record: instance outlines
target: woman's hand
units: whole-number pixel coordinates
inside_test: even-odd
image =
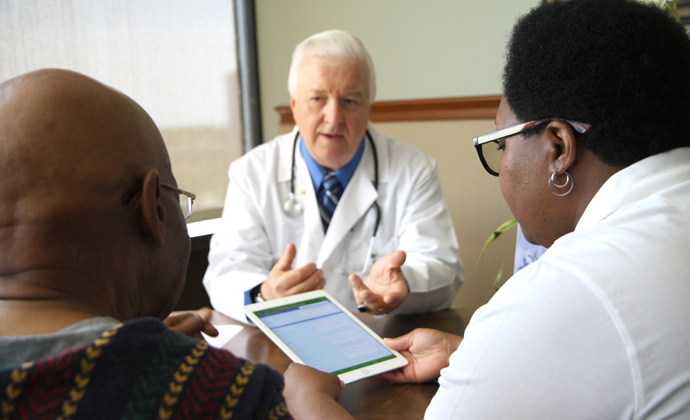
[[[413,382],[420,383],[438,380],[441,370],[449,365],[449,356],[456,351],[462,340],[462,337],[431,329],[422,329],[418,328],[407,334],[397,338],[384,338],[385,344],[391,349],[399,352],[409,361],[408,365],[400,369],[383,373],[378,376],[394,382],[405,383]]]

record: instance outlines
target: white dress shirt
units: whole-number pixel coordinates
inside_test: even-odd
[[[503,286],[489,302],[475,313],[458,350],[451,356],[450,366],[441,372],[440,387],[425,416],[430,419],[681,419],[690,419],[690,148],[681,148],[645,159],[615,174],[601,188],[586,209],[574,232],[557,240],[538,261],[522,269]]]

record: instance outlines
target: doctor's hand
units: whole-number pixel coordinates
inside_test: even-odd
[[[401,353],[410,363],[401,369],[383,373],[378,376],[393,382],[406,383],[419,383],[433,381],[439,378],[441,370],[449,365],[449,356],[456,351],[462,341],[462,337],[431,329],[418,328],[409,333],[394,339],[384,338],[386,346]]]
[[[281,257],[271,270],[266,281],[261,285],[261,295],[263,299],[269,300],[324,288],[325,280],[322,270],[317,268],[313,262],[296,269],[292,269],[292,264],[296,254],[296,248],[293,243],[289,243]]]
[[[367,311],[375,315],[387,314],[399,306],[406,298],[408,294],[408,287],[400,267],[405,263],[406,255],[404,251],[396,251],[377,260],[374,264],[368,276],[363,280],[356,274],[350,274],[349,279],[351,285],[353,289],[354,297],[358,305],[364,305],[367,309]]]

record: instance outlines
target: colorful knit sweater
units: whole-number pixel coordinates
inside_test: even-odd
[[[282,395],[283,382],[281,374],[264,365],[255,365],[228,352],[210,347],[206,343],[169,330],[159,319],[144,318],[117,325],[89,345],[64,352],[55,356],[14,366],[0,366],[0,419],[264,419],[291,419]]]

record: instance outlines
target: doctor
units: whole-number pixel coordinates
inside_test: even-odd
[[[368,120],[375,93],[375,76],[372,61],[360,41],[344,31],[332,30],[311,36],[298,45],[293,54],[288,83],[291,109],[297,125],[294,130],[254,149],[230,165],[230,179],[223,215],[223,226],[213,237],[204,284],[215,309],[245,323],[243,305],[323,288],[352,311],[365,311],[375,315],[432,311],[449,307],[460,286],[463,276],[455,233],[438,178],[436,163],[415,148],[377,132]]]

